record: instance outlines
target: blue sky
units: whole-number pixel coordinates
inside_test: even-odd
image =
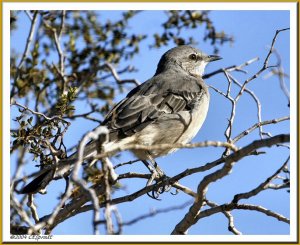
[[[211,11],[210,16],[216,28],[234,36],[235,41],[232,45],[224,44],[220,49],[219,55],[224,58],[220,61],[211,64],[206,68],[206,73],[233,65],[238,65],[256,57],[260,57],[259,61],[246,68],[249,74],[232,73],[241,83],[261,68],[276,30],[290,27],[290,13],[286,11],[272,11]],[[210,186],[207,194],[207,198],[220,204],[231,201],[234,194],[251,190],[268,177],[281,165],[288,155],[288,149],[266,149],[269,153],[258,157],[252,156],[244,159],[237,163],[230,175]],[[286,98],[280,89],[278,79],[273,77],[268,79],[260,78],[251,82],[248,87],[256,93],[262,103],[262,121],[289,115]],[[193,150],[183,149],[171,155],[157,159],[160,166],[169,177],[175,175],[186,169],[199,166],[218,158],[224,150],[215,148],[202,148]],[[208,140],[225,140],[224,133],[230,113],[230,103],[210,89],[211,97],[210,109],[205,122],[201,130],[192,141],[197,142]],[[269,235],[278,234],[290,234],[290,229],[288,225],[261,214],[249,211],[233,211],[236,227],[245,234],[265,234]],[[152,200],[148,196],[144,196],[131,203],[125,203],[117,206],[124,221],[128,221],[153,209],[159,209],[181,204],[191,199],[183,194],[173,195],[166,193],[161,196],[161,201]],[[157,235],[169,234],[188,209],[186,208],[146,219],[134,225],[123,227],[124,234]],[[120,78],[135,78],[142,82],[153,76],[158,61],[161,55],[172,46],[148,50],[149,40],[142,43],[140,54],[125,64],[120,64],[120,68],[131,63],[138,69],[138,73],[125,75]],[[289,195],[284,189],[279,191],[266,191],[257,196],[244,202],[265,206],[290,218]],[[233,130],[233,137],[257,122],[256,113],[256,103],[248,96],[244,94],[237,107],[237,114]],[[146,11],[139,14],[130,21],[131,31],[150,35],[160,29],[160,23],[165,19],[165,15],[160,11]],[[54,234],[92,234],[92,213],[88,212],[74,217],[61,224],[54,230]],[[227,229],[227,220],[221,213],[202,220],[197,224],[191,227],[188,234],[231,234]],[[47,196],[38,195],[36,201],[40,210],[40,216],[50,213],[57,200],[58,193],[62,190],[63,181],[52,182],[49,187]],[[98,124],[88,121],[79,120],[73,123],[65,137],[67,145],[71,147],[89,130],[93,129]],[[275,49],[280,53],[285,71],[289,74],[290,64],[290,31],[279,34]],[[23,21],[19,22],[19,31],[13,33],[11,45],[13,49],[23,50],[24,42],[29,26],[28,19],[23,15]],[[121,183],[127,188],[116,193],[115,197],[130,193],[144,186],[144,181],[130,179]],[[213,52],[213,48],[201,39],[205,30],[201,27],[190,32],[199,43],[196,47],[209,54]],[[273,126],[266,126],[264,131],[270,131],[273,135],[289,132],[289,121]],[[182,179],[181,183],[195,190],[199,182],[205,176],[201,173]],[[224,75],[218,75],[206,80],[207,83],[224,91],[227,84]],[[258,130],[239,142],[238,146],[243,146],[258,138]],[[141,164],[122,169],[122,172],[133,171],[147,172]],[[124,153],[120,159],[113,159],[114,164],[133,159],[132,154]],[[118,16],[119,12],[114,12],[101,11],[100,18],[114,17]],[[11,159],[11,166],[14,167],[15,155]],[[84,112],[84,107],[80,107],[76,113]],[[271,56],[270,63],[275,63],[276,59]],[[27,168],[28,173],[35,170],[31,167]],[[118,100],[126,95],[118,95]],[[234,94],[239,90],[233,88]],[[16,112],[12,108],[12,116]],[[290,81],[286,79],[288,86]]]

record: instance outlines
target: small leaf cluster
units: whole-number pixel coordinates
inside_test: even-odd
[[[223,31],[217,31],[212,21],[209,16],[209,11],[185,10],[178,11],[176,10],[172,10],[170,11],[166,11],[168,18],[162,25],[163,27],[163,32],[154,34],[154,43],[151,47],[159,47],[167,45],[171,41],[176,45],[182,45],[197,44],[199,39],[201,39],[204,41],[211,41],[211,45],[215,47],[215,53],[219,52],[218,51],[218,45],[221,45],[227,42],[234,42],[233,37],[228,35]],[[182,33],[189,29],[195,29],[205,24],[204,36],[200,31],[197,36],[191,36],[183,37]]]
[[[72,102],[74,102],[77,96],[77,88],[75,87],[70,87],[67,93],[61,95],[56,105],[56,114],[62,116],[67,115],[71,116],[73,113],[75,109],[75,108],[72,104]]]
[[[65,154],[65,149],[62,148],[63,144],[62,137],[68,126],[66,123],[62,123],[59,119],[47,120],[45,119],[41,121],[36,119],[33,115],[28,113],[27,109],[19,109],[20,115],[13,120],[18,123],[19,126],[17,130],[11,131],[12,142],[11,149],[13,150],[22,147],[26,148],[27,152],[33,156],[34,162],[39,160],[41,165],[49,164],[53,164],[53,157],[49,149],[49,144],[57,150],[61,150],[60,157],[64,158]]]

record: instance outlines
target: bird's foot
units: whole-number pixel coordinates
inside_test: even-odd
[[[156,200],[160,200],[159,197],[161,193],[162,195],[165,191],[166,192],[170,191],[171,187],[171,186],[167,184],[167,181],[169,179],[159,167],[156,167],[155,171],[152,174],[148,181],[146,186],[149,186],[154,185],[152,191],[147,193],[148,196]],[[166,184],[162,184],[162,182],[165,182]]]

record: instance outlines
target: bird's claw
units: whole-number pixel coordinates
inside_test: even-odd
[[[161,182],[165,182],[168,178],[159,168],[159,171],[157,171],[153,172],[151,176],[147,182],[147,184],[146,186],[154,185],[152,190],[150,195],[150,191],[146,194],[151,198],[157,200],[162,200],[160,199],[159,198],[160,194],[162,194],[165,192],[166,192],[170,191],[171,187],[170,185],[166,184],[163,185],[158,187],[158,186]]]

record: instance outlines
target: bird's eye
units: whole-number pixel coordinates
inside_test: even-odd
[[[196,60],[197,58],[196,54],[192,54],[188,57],[192,60]]]

